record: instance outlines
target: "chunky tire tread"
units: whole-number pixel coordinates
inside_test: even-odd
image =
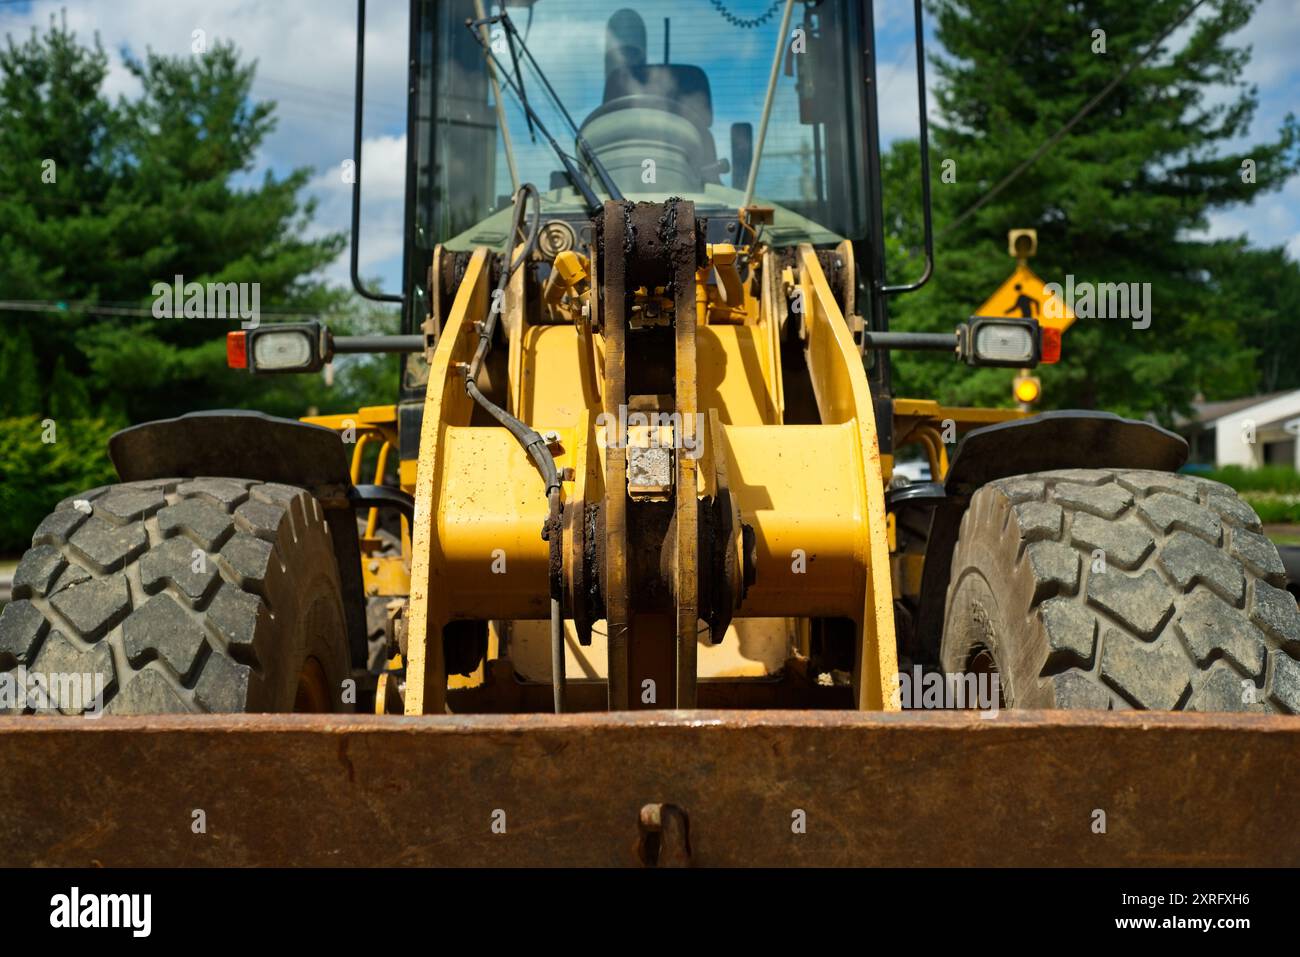
[[[40,525],[13,578],[13,600],[0,615],[0,672],[86,673],[103,675],[106,712],[123,714],[292,710],[301,665],[309,653],[320,661],[332,683],[349,675],[343,609],[328,528],[317,500],[304,489],[221,477],[145,481],[95,489],[66,499]]]
[[[953,559],[941,656],[945,672],[965,671],[974,649],[986,648],[997,662],[1006,701],[1009,707],[1182,709],[1208,711],[1281,711],[1300,714],[1300,611],[1289,593],[1276,547],[1264,536],[1258,515],[1227,486],[1197,477],[1139,470],[1079,469],[1021,475],[993,482],[976,492],[963,519]]]

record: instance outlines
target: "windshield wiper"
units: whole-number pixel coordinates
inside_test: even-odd
[[[587,178],[550,133],[527,98],[522,86],[522,74],[518,73],[518,52],[522,52],[552,101],[572,130],[579,151],[591,165],[605,190],[613,200],[622,201],[624,197],[607,170],[583,136],[508,15],[504,13],[478,20],[468,19],[465,25],[495,64],[519,102],[531,124],[543,135],[561,162],[570,181],[582,196],[592,213],[599,211],[602,204]],[[485,42],[480,26],[499,23],[505,30],[512,58],[515,62],[515,72],[505,69],[489,42]]]
[[[520,68],[518,54],[513,42],[509,43],[512,64],[515,78],[518,88],[518,94],[524,109],[531,140],[535,143],[537,139],[533,128],[532,111],[527,101],[522,73]]]

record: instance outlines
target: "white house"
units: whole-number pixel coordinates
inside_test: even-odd
[[[1192,447],[1191,461],[1219,466],[1236,464],[1248,468],[1266,465],[1288,465],[1300,470],[1300,389],[1221,402],[1198,403],[1192,418],[1179,424],[1179,431],[1187,437]]]

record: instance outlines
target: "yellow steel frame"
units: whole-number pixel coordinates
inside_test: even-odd
[[[890,573],[880,456],[870,394],[856,346],[813,251],[808,245],[797,256],[809,368],[823,425],[783,425],[779,313],[784,307],[775,259],[768,253],[757,300],[746,288],[744,303],[725,305],[700,295],[697,350],[700,408],[716,411],[718,441],[708,454],[723,456],[743,521],[753,527],[758,576],[736,614],[741,618],[846,617],[856,624],[859,641],[854,678],[859,708],[888,709],[896,666]],[[547,512],[544,490],[531,463],[515,441],[499,427],[470,426],[471,405],[464,393],[460,363],[468,362],[488,297],[488,252],[473,253],[432,357],[415,490],[416,510],[408,623],[406,711],[411,714],[445,711],[447,682],[438,635],[448,622],[460,618],[536,620],[548,615],[548,546],[539,533]],[[521,270],[508,292],[509,403],[520,417],[537,430],[554,432],[565,502],[574,502],[579,473],[583,484],[601,482],[604,434],[595,427],[600,398],[592,370],[602,368],[603,341],[582,323],[529,325]]]
[[[1023,418],[1033,413],[1017,409],[1001,409],[948,406],[932,400],[910,399],[896,399],[893,404],[894,452],[913,444],[919,444],[925,453],[933,477],[940,482],[947,475],[948,461],[944,438],[951,430],[954,434],[972,428]],[[884,475],[886,482],[892,476],[894,456],[886,456],[884,463]]]
[[[379,442],[379,449],[370,483],[383,485],[393,451],[399,447],[396,405],[364,407],[355,413],[303,417],[302,421],[338,431],[353,442],[349,477],[354,485],[362,482],[366,449],[373,443]],[[361,540],[363,586],[366,596],[404,596],[410,592],[410,529],[404,517],[401,523],[402,555],[376,555],[382,544],[376,537],[378,509],[373,508],[368,511],[366,525]],[[405,491],[412,492],[414,488],[414,463],[399,462],[399,483]]]
[[[808,459],[804,462],[850,462],[858,541],[856,549],[858,576],[866,580],[852,591],[863,603],[852,616],[858,631],[858,646],[855,664],[855,687],[859,709],[890,709],[897,667],[893,605],[885,511],[883,472],[871,394],[859,353],[811,245],[803,244],[798,248],[799,280],[801,287],[809,371],[822,423],[850,429],[849,457]]]
[[[856,625],[855,694],[859,709],[891,709],[896,670],[893,600],[914,590],[920,563],[890,560],[895,538],[883,502],[893,457],[881,456],[870,390],[853,336],[812,247],[804,244],[784,271],[771,251],[761,257],[761,283],[725,304],[703,268],[697,277],[696,353],[699,406],[709,418],[704,464],[715,463],[727,473],[742,521],[753,529],[756,578],[735,613],[737,619],[789,620],[805,647],[808,617],[846,617]],[[543,487],[528,456],[503,428],[471,424],[472,406],[462,382],[489,299],[489,250],[473,252],[431,357],[418,464],[402,462],[401,484],[416,496],[416,522],[404,549],[410,563],[404,708],[409,715],[445,711],[448,685],[440,637],[443,626],[457,618],[522,622],[547,618],[549,550],[540,532],[548,511]],[[565,503],[601,500],[608,449],[597,417],[602,410],[604,342],[577,307],[584,298],[596,312],[595,264],[576,256],[564,264],[568,288],[550,288],[535,309],[549,310],[551,323],[532,325],[523,269],[508,287],[502,324],[508,339],[506,404],[523,422],[552,435]],[[946,431],[1020,418],[1023,411],[950,407],[928,400],[898,400],[893,404],[897,445],[919,443],[940,480],[947,471]],[[799,304],[787,320],[799,324],[820,425],[786,425],[780,332],[789,301]],[[307,421],[341,430],[356,428],[352,479],[360,480],[365,444],[380,441],[379,477],[396,442],[396,408],[365,408],[355,415],[310,417]],[[370,594],[398,594],[407,582],[386,565],[365,564]],[[712,465],[687,472],[700,495],[711,495]],[[709,249],[728,268],[728,247]]]

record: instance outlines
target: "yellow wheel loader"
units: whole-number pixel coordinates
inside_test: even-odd
[[[0,757],[12,781],[56,759],[52,785],[9,802],[0,829],[5,862],[78,863],[1298,863],[1300,844],[1275,830],[1299,785],[1300,614],[1257,516],[1229,487],[1179,472],[1186,443],[1158,426],[1093,411],[960,408],[892,392],[890,352],[929,349],[937,360],[1022,371],[1060,356],[1060,339],[1025,317],[955,317],[951,334],[890,332],[888,301],[925,283],[932,263],[920,2],[915,8],[927,266],[920,281],[891,285],[885,274],[876,62],[870,0],[786,0],[742,16],[727,2],[646,1],[618,11],[594,0],[412,0],[404,264],[398,293],[374,293],[357,275],[361,169],[354,184],[352,277],[361,295],[401,305],[401,335],[337,337],[322,323],[266,323],[228,336],[230,366],[258,374],[311,373],[347,353],[401,352],[401,387],[394,404],[295,422],[244,412],[203,412],[129,428],[109,444],[122,483],[68,499],[36,529],[0,622],[0,674],[98,676],[97,696],[50,695],[0,722]],[[365,0],[358,4],[356,159],[360,166]],[[157,827],[204,807],[212,840]]]

